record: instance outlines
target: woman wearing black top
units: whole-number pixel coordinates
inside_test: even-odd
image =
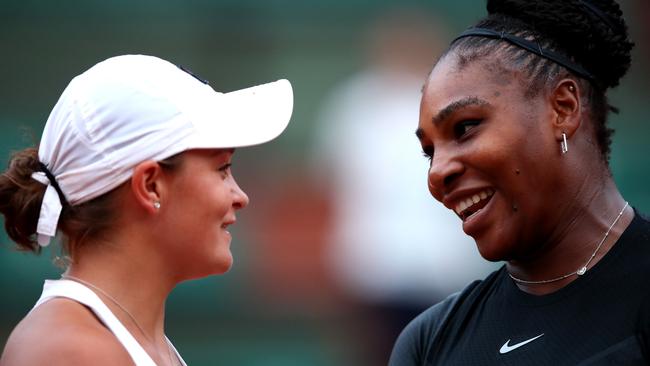
[[[518,365],[643,364],[647,362],[650,280],[650,223],[635,212],[618,191],[608,166],[612,131],[606,124],[610,107],[606,94],[629,69],[631,44],[619,5],[611,0],[558,0],[552,1],[494,0],[487,3],[488,16],[456,38],[429,75],[423,90],[417,136],[430,163],[428,182],[432,196],[459,215],[465,232],[474,238],[482,257],[492,261],[506,261],[505,266],[482,281],[478,281],[420,315],[400,334],[391,358],[390,365]]]

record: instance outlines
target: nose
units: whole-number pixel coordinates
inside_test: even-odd
[[[464,172],[464,166],[451,149],[445,149],[437,148],[433,157],[428,173],[428,186],[431,193],[438,201],[442,201],[444,195],[453,189],[453,186],[457,179]]]
[[[233,207],[236,209],[240,209],[244,208],[248,205],[249,201],[249,197],[247,195],[239,186],[233,178],[233,183],[232,192],[234,197],[233,198]]]

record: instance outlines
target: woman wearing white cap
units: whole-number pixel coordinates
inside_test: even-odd
[[[233,148],[263,143],[276,137],[286,128],[292,112],[293,98],[290,83],[285,80],[225,94],[216,92],[204,81],[187,71],[159,58],[139,55],[113,57],[96,65],[72,80],[51,112],[38,149],[32,148],[14,154],[7,169],[0,177],[0,211],[4,216],[7,233],[21,249],[37,252],[60,230],[70,262],[61,280],[45,281],[43,293],[36,305],[11,334],[0,360],[1,365],[181,365],[185,363],[164,334],[164,305],[169,292],[181,281],[226,272],[231,265],[229,225],[235,224],[235,212],[248,204],[248,197],[237,185],[230,171]]]

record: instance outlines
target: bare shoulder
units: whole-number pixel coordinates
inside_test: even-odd
[[[25,317],[16,327],[11,334],[0,359],[0,366],[57,365],[79,365],[83,364],[104,365],[133,365],[132,359],[117,339],[95,316],[91,311],[84,306],[71,300],[62,298],[51,300],[41,305]]]

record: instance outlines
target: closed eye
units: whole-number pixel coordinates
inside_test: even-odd
[[[218,171],[222,173],[223,175],[227,177],[229,174],[230,176],[230,171],[232,164],[230,163],[226,163],[228,164],[225,164],[218,169]]]

